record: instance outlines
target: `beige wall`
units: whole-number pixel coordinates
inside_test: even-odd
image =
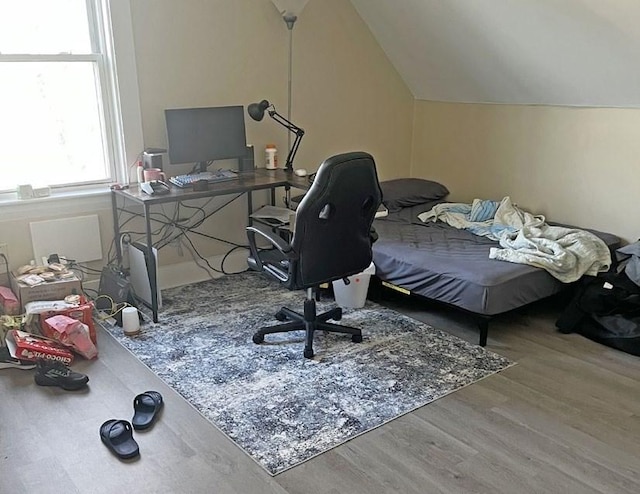
[[[282,115],[287,116],[288,46],[289,32],[271,0],[135,0],[132,7],[145,146],[166,146],[164,108],[235,104],[245,105],[268,98]],[[348,0],[310,0],[293,29],[292,121],[306,130],[295,165],[313,171],[324,158],[339,152],[355,150],[369,151],[376,157],[382,177],[407,175],[409,171],[413,102],[412,96]],[[265,143],[276,142],[282,163],[286,157],[287,131],[267,117],[259,123],[247,118],[248,142],[255,144],[257,160],[261,162]]]
[[[131,9],[145,146],[166,147],[164,108],[227,105],[245,105],[265,98],[270,100],[284,116],[287,112],[288,46],[289,32],[271,0],[132,0]],[[294,28],[293,93],[292,120],[306,130],[295,166],[314,171],[323,159],[335,153],[357,149],[371,152],[376,157],[381,178],[407,176],[409,172],[414,99],[348,0],[310,0]],[[31,201],[20,214],[9,217],[0,211],[0,243],[8,242],[12,267],[27,263],[32,257],[28,221],[99,212],[105,253],[111,241],[112,227],[108,199],[103,196],[94,203],[84,201],[80,206]],[[276,142],[282,163],[286,155],[287,131],[268,118],[258,123],[247,118],[248,141],[254,144],[259,162],[266,142]],[[245,207],[240,205],[231,209],[206,229],[209,233],[244,242]],[[168,248],[160,252],[160,264],[187,261],[178,257],[175,249]],[[206,255],[225,252],[228,247],[217,245],[214,253],[195,239]],[[187,172],[178,166],[176,173]]]
[[[640,238],[638,192],[640,188],[640,110],[437,103],[424,101],[416,101],[412,164],[412,175],[441,181],[451,189],[450,200],[469,202],[475,198],[498,199],[508,195],[520,206],[533,212],[544,214],[548,219],[612,232],[631,242]]]

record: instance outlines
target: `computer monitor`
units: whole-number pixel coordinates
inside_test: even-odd
[[[165,115],[167,131],[169,161],[173,164],[195,163],[194,171],[205,171],[208,165],[215,160],[231,159],[235,158],[242,159],[246,154],[246,136],[243,106],[225,106],[221,107],[170,109],[165,109]]]

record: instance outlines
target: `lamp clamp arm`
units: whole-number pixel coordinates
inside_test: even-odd
[[[291,148],[288,154],[285,164],[285,171],[289,172],[293,172],[293,161],[296,154],[304,133],[303,129],[299,129],[302,133],[297,133]]]
[[[285,118],[276,111],[272,106],[268,111],[269,116],[277,122],[284,126],[290,131],[300,136],[304,135],[304,130],[294,124]]]
[[[293,162],[299,146],[305,131],[288,120],[278,113],[272,105],[267,110],[269,116],[274,120],[286,128],[296,136],[287,156],[285,164],[285,171],[289,172],[293,172]]]

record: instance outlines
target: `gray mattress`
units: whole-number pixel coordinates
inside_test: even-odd
[[[373,244],[373,259],[376,269],[376,276],[382,280],[411,291],[413,293],[482,315],[494,315],[511,310],[560,292],[567,286],[559,281],[542,269],[503,261],[489,259],[489,249],[498,243],[449,226],[443,223],[421,223],[416,214],[429,210],[432,204],[403,209],[384,218],[375,220],[373,224],[380,238]],[[605,241],[613,249],[619,247],[620,240],[617,236],[591,230]]]

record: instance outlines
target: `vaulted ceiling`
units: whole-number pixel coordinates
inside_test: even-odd
[[[640,107],[640,0],[350,0],[416,98],[432,101],[618,107]]]

